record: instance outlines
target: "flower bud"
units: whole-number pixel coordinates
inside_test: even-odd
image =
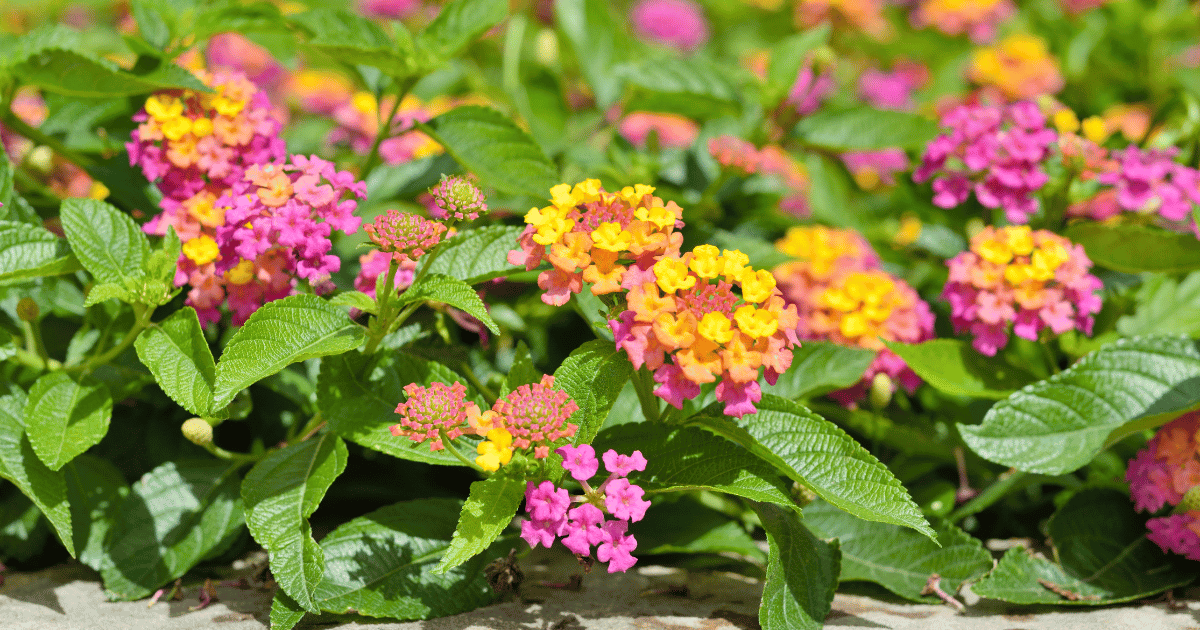
[[[16,309],[16,313],[21,320],[28,322],[33,322],[38,318],[40,311],[36,301],[28,297],[23,297],[18,303]]]
[[[873,377],[870,388],[869,397],[871,406],[877,410],[885,408],[890,402],[895,389],[895,385],[891,378],[885,373],[880,372]]]
[[[461,220],[471,220],[488,211],[484,195],[475,183],[475,178],[470,175],[465,177],[457,176],[447,177],[443,175],[441,181],[429,191],[436,204],[445,214],[447,218],[453,218]]]
[[[213,439],[213,428],[208,422],[200,418],[192,418],[184,422],[181,429],[184,436],[193,443],[200,446],[206,446],[212,443]]]

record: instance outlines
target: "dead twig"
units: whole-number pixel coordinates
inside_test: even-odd
[[[954,608],[959,612],[965,611],[965,605],[940,588],[940,583],[941,575],[934,573],[930,575],[924,588],[920,594],[923,595],[935,595],[947,604]]]
[[[1045,588],[1050,591],[1069,601],[1093,601],[1101,599],[1098,595],[1082,595],[1054,582],[1040,578],[1037,579],[1038,583]]]

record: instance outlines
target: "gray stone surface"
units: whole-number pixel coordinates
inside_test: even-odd
[[[756,606],[762,587],[757,581],[735,574],[685,571],[658,566],[646,566],[625,574],[611,575],[597,571],[585,577],[580,591],[546,587],[542,582],[566,582],[577,567],[571,557],[540,554],[522,562],[527,577],[520,598],[449,618],[407,623],[355,621],[328,615],[306,621],[300,628],[394,630],[684,630],[744,630],[757,627]],[[272,592],[259,588],[218,587],[219,602],[197,612],[188,609],[198,604],[198,584],[186,585],[184,599],[147,606],[147,601],[107,603],[95,573],[76,565],[25,574],[9,572],[0,593],[0,630],[260,630],[266,627]],[[1100,608],[1024,607],[979,600],[968,592],[963,595],[969,605],[963,614],[941,605],[920,605],[862,595],[838,593],[825,626],[857,628],[977,630],[1200,630],[1200,588],[1182,594],[1183,609],[1170,611],[1164,602]]]

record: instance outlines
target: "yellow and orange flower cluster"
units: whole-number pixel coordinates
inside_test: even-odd
[[[633,269],[646,270],[661,257],[679,252],[683,236],[675,230],[682,225],[682,209],[677,205],[653,196],[654,188],[646,185],[626,187],[616,194],[602,190],[599,180],[590,179],[575,185],[563,184],[551,188],[551,204],[542,208],[533,208],[525,216],[526,227],[519,240],[519,248],[508,253],[508,262],[533,270],[546,260],[553,266],[539,275],[538,284],[545,291],[541,299],[548,304],[562,306],[588,282],[593,295],[621,292],[628,271]]]
[[[699,396],[701,384],[716,382],[716,398],[725,403],[725,414],[739,416],[757,412],[754,404],[760,400],[759,371],[762,367],[770,384],[791,365],[792,349],[796,344],[797,313],[794,306],[786,305],[771,272],[748,267],[749,258],[739,251],[721,250],[711,245],[701,245],[682,255],[664,256],[644,272],[638,267],[628,273],[627,310],[610,323],[617,347],[625,350],[636,368],[646,364],[659,384],[654,393],[679,409],[683,401]]]
[[[1050,53],[1044,41],[1033,35],[1018,33],[1007,37],[995,45],[975,51],[968,72],[969,79],[982,86],[996,87],[1005,98],[1013,101],[1029,99],[1056,93],[1064,87],[1064,80],[1056,60]]]
[[[854,230],[830,228],[819,226],[798,226],[789,228],[783,239],[777,240],[776,247],[780,252],[798,260],[778,266],[774,272],[778,280],[788,279],[790,283],[802,279],[806,285],[825,284],[836,273],[865,270],[877,267],[880,261],[868,242]]]

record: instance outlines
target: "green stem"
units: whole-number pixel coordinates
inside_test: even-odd
[[[360,176],[365,179],[375,167],[380,164],[379,148],[382,142],[388,138],[391,131],[392,122],[404,98],[417,82],[417,77],[408,77],[397,82],[398,87],[395,102],[387,118],[379,121],[379,128],[368,154]]]
[[[445,429],[441,428],[439,433],[444,449],[450,453],[467,466],[479,472],[484,472],[482,468],[462,455],[454,445],[448,436]]]
[[[659,400],[653,393],[654,384],[652,372],[644,367],[634,373],[632,380],[644,416],[647,421],[655,421],[661,419],[660,415]]]
[[[463,361],[462,366],[464,375],[468,380],[484,397],[489,404],[494,404],[498,398],[497,394],[480,381],[467,362]]]
[[[22,348],[18,347],[13,357],[18,362],[30,368],[41,371],[54,370],[62,369],[62,364],[56,360],[52,359],[44,359],[35,353]]]
[[[0,114],[0,121],[12,131],[42,145],[49,147],[62,156],[82,168],[88,168],[95,165],[94,161],[71,149],[57,139],[45,134],[26,123],[14,114],[10,108],[6,107]]]
[[[286,441],[290,445],[304,440],[303,439],[296,439],[302,437],[306,439],[314,432],[320,428],[325,422],[320,412],[317,412],[301,429],[297,430],[298,425],[293,425],[292,429],[289,433]]]
[[[261,457],[243,453],[234,453],[221,448],[212,443],[203,446],[208,452],[221,459],[236,462],[246,463],[258,461]],[[264,456],[270,451],[264,451],[263,456]]]
[[[420,301],[411,303],[393,318],[390,311],[390,302],[386,302],[384,306],[380,306],[380,315],[371,323],[374,327],[377,321],[378,325],[371,334],[364,352],[368,354],[375,352],[385,336],[404,323],[411,314],[424,303]],[[415,286],[428,274],[433,262],[443,250],[444,241],[422,259],[422,265],[417,271],[410,286]]]
[[[369,328],[370,337],[363,353],[368,354],[374,353],[385,336],[391,322],[390,303],[390,298],[394,290],[394,279],[399,266],[394,258],[390,260],[385,285],[382,289],[382,295],[377,295],[378,314],[372,318]]]
[[[49,362],[49,357],[42,338],[40,327],[37,322],[23,321],[26,346],[27,350],[35,354],[45,363]]]
[[[1025,472],[1013,469],[1000,475],[996,482],[985,489],[979,494],[962,505],[948,516],[948,520],[953,523],[957,523],[967,516],[983,511],[1001,499],[1028,475]]]
[[[1048,368],[1052,374],[1057,374],[1061,371],[1058,364],[1058,361],[1049,347],[1049,341],[1039,341],[1038,344],[1041,348],[1042,353]]]
[[[106,352],[96,355],[83,363],[66,369],[68,371],[74,371],[87,372],[116,358],[132,345],[140,333],[151,324],[150,320],[155,309],[142,304],[133,304],[136,319],[134,325],[124,337],[120,343]]]

